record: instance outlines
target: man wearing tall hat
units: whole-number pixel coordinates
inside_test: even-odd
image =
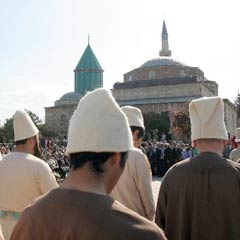
[[[113,199],[108,195],[116,184],[123,171],[128,152],[133,146],[130,129],[128,125],[126,116],[119,107],[110,92],[104,89],[98,89],[86,95],[80,100],[79,104],[70,121],[66,153],[70,156],[71,170],[68,176],[59,188],[53,190],[24,210],[18,223],[15,227],[10,240],[41,240],[45,239],[58,240],[77,240],[81,239],[88,240],[124,240],[129,239],[147,240],[164,239],[162,232],[155,224],[140,216]]]
[[[240,128],[237,128],[236,130],[236,134],[235,143],[237,144],[237,148],[233,149],[230,154],[229,158],[234,161],[237,162],[239,159],[240,161]]]
[[[2,227],[3,233],[5,240],[9,239],[13,228],[24,208],[36,198],[58,186],[58,185],[47,163],[37,157],[40,153],[38,134],[38,130],[27,113],[24,111],[16,111],[13,121],[15,140],[16,147],[14,151],[4,156],[0,164],[0,224]]]
[[[142,216],[152,221],[154,217],[155,211],[155,205],[151,186],[152,178],[151,168],[148,160],[146,156],[139,148],[141,143],[144,136],[144,122],[141,110],[135,107],[129,106],[123,106],[122,111],[126,114],[131,129],[134,147],[134,149],[129,151],[128,160],[127,160],[125,169],[122,175],[117,184],[110,195],[124,205],[136,212]]]
[[[224,112],[222,99],[219,97],[210,97],[194,100],[190,103],[189,108],[193,144],[199,152],[198,156],[187,159],[174,165],[166,174],[161,185],[158,199],[156,215],[156,223],[163,228],[168,239],[181,240],[191,239],[192,240],[231,240],[240,239],[240,210],[239,206],[240,198],[240,165],[232,161],[222,157],[222,151],[228,139],[227,133],[224,121]]]

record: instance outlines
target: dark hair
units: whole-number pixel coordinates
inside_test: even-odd
[[[132,133],[134,133],[137,129],[139,132],[137,138],[138,136],[138,140],[139,138],[144,137],[145,131],[143,127],[134,126],[130,126]]]
[[[92,163],[90,165],[90,166],[93,172],[97,173],[97,174],[105,172],[103,171],[102,165],[111,157],[116,153],[112,152],[103,152],[99,153],[93,152],[79,152],[77,153],[71,153],[70,156],[70,160],[71,168],[74,170],[81,168],[88,162]],[[129,152],[121,152],[120,154],[121,156],[120,165],[123,169],[128,155],[126,154]]]
[[[26,143],[29,138],[21,140],[19,140],[14,142],[16,146],[23,144],[27,144]]]

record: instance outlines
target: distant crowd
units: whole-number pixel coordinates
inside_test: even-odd
[[[188,158],[197,156],[198,153],[196,148],[192,147],[191,144],[180,142],[182,141],[169,141],[168,143],[166,139],[161,140],[163,141],[157,141],[153,140],[149,141],[143,141],[141,145],[141,149],[146,155],[149,161],[151,167],[152,175],[154,176],[163,177],[169,168],[176,163]],[[70,169],[70,163],[68,158],[65,154],[67,144],[67,140],[66,135],[62,141],[45,138],[40,138],[40,144],[42,151],[42,159],[48,163],[54,174],[57,180],[60,182],[65,178]],[[222,154],[223,157],[228,158],[230,157],[230,154],[233,149],[237,148],[235,141],[236,136],[232,136],[225,147]],[[11,152],[14,147],[12,144],[8,144],[0,143],[0,155],[3,156]]]

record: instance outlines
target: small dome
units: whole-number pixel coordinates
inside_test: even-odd
[[[65,94],[58,100],[62,101],[71,100],[79,100],[83,95],[77,92],[70,92]]]
[[[186,65],[175,60],[171,58],[155,58],[157,59],[153,59],[146,62],[142,65],[141,64],[140,68],[151,67],[168,66],[186,66]]]

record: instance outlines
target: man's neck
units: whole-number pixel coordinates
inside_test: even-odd
[[[106,195],[106,187],[105,189],[104,179],[99,175],[95,174],[88,169],[84,166],[83,168],[75,170],[71,170],[68,176],[65,181],[61,184],[61,188],[68,189],[73,189],[81,191],[97,193],[98,194]]]
[[[34,154],[32,150],[27,146],[23,144],[24,145],[18,145],[16,146],[14,151],[16,152],[27,153]]]
[[[216,153],[221,156],[222,154],[223,149],[218,146],[201,147],[197,146],[198,153],[207,152],[212,152]]]

